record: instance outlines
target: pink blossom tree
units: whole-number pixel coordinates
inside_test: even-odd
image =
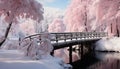
[[[62,9],[48,7],[44,7],[44,15],[43,13],[44,19],[42,25],[42,32],[45,31],[49,30],[48,29],[48,25],[53,22],[54,19],[57,18],[63,18],[64,12],[65,11],[60,10]],[[39,27],[38,30],[40,30]]]
[[[59,18],[55,18],[51,24],[49,24],[48,31],[51,32],[64,32],[65,30],[65,25],[63,24],[63,20]]]
[[[65,17],[64,18],[64,22],[66,26],[66,31],[74,32],[77,31],[81,32],[82,31],[88,31],[87,24],[87,0],[72,0],[66,11]]]
[[[97,26],[99,28],[95,28],[99,31],[104,31],[109,32],[107,33],[111,36],[115,36],[113,35],[119,36],[120,32],[120,28],[119,27],[120,25],[119,24],[120,12],[119,13],[120,9],[119,11],[120,4],[120,0],[99,0],[98,3],[96,11],[96,18],[97,16],[96,20]]]
[[[120,7],[120,0],[72,0],[66,11],[66,12],[65,16],[64,21],[66,25],[67,31],[101,31],[108,32],[109,34],[109,36],[120,36],[120,30],[119,26],[120,26],[119,24],[120,12],[119,13],[120,9],[119,11]]]
[[[30,19],[37,20],[39,23],[43,18],[42,13],[43,15],[42,5],[36,1],[34,0],[0,0],[0,16],[3,17],[4,22],[8,23],[7,24],[5,31],[3,36],[0,36],[1,40],[0,38],[0,46],[5,42],[7,37],[8,37],[8,33],[10,32],[12,24],[14,23],[18,23],[18,21],[19,17],[32,18]]]

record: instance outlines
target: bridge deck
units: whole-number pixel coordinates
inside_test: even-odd
[[[51,42],[54,48],[54,50],[62,48],[71,46],[83,43],[88,42],[95,42],[101,39],[102,38],[95,38],[93,39],[80,39],[74,40],[70,41],[72,40],[67,40],[64,42],[65,41],[60,41],[56,43],[57,42]]]

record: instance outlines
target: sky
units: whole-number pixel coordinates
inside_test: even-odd
[[[71,0],[40,0],[38,1],[42,2],[43,6],[48,7],[56,8],[60,9],[65,10],[68,5],[70,1]]]

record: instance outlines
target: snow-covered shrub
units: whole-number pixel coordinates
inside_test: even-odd
[[[52,50],[53,50],[53,46],[51,45],[50,38],[49,36],[51,35],[47,33],[43,33],[42,35],[41,33],[41,37],[36,37],[31,39],[29,38],[24,39],[21,43],[20,49],[23,50],[25,55],[28,56],[32,57],[34,59],[39,59],[44,55],[49,55]],[[39,40],[40,39],[42,40]]]
[[[19,46],[19,40],[17,39],[12,39],[8,38],[8,40],[7,38],[4,44],[3,44],[1,48],[4,49],[10,50],[14,50],[18,48]]]

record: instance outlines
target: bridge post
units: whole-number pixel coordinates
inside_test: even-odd
[[[21,45],[20,42],[21,42],[21,38],[19,36],[19,47]]]
[[[50,55],[54,56],[54,48],[50,53]]]
[[[92,51],[95,51],[95,45],[93,44],[97,41],[93,41],[91,44],[92,47],[91,48]]]
[[[59,35],[55,34],[56,38],[56,43],[58,43],[58,36]]]
[[[83,56],[84,51],[83,48],[83,43],[81,43],[81,59]]]
[[[80,56],[81,52],[81,44],[78,44],[78,53]]]
[[[69,63],[72,63],[72,46],[69,46]]]
[[[30,44],[27,48],[27,52],[26,55],[29,56],[30,48],[32,46],[31,43]],[[32,40],[31,36],[30,38],[29,36],[30,42]]]
[[[66,43],[66,34],[64,34],[64,40]]]

